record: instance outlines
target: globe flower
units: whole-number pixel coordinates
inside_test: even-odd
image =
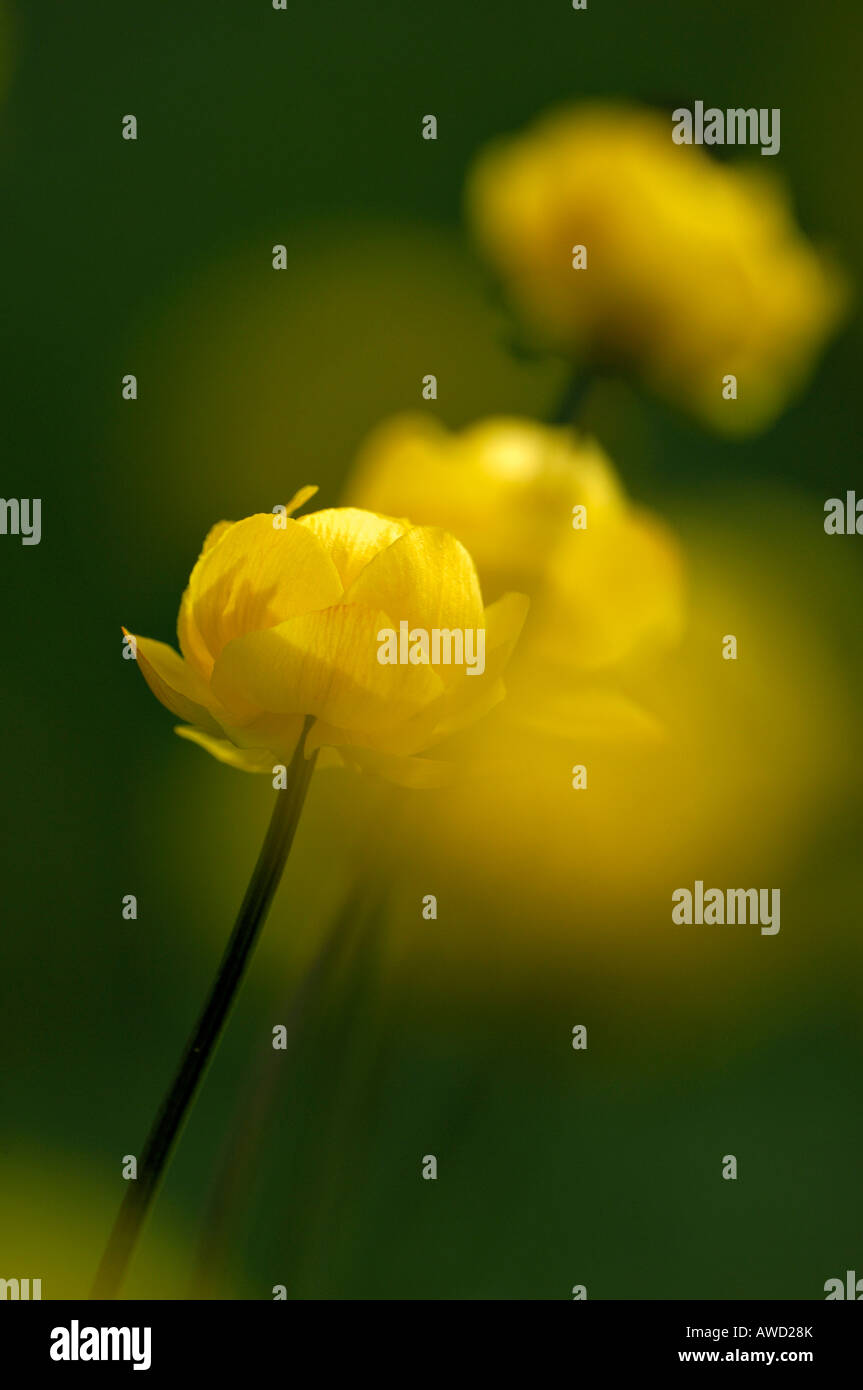
[[[210,530],[183,597],[178,620],[180,655],[164,643],[136,636],[137,661],[150,689],[167,708],[187,722],[176,731],[234,767],[263,773],[289,761],[302,738],[305,757],[323,747],[347,766],[367,770],[404,785],[433,785],[451,775],[448,763],[416,756],[476,719],[503,696],[501,673],[523,622],[527,601],[511,593],[484,609],[475,566],[464,546],[444,531],[352,508],[327,509],[294,520],[291,515],[315,489],[305,489],[279,514],[257,514],[237,523],[221,522]],[[481,632],[484,652],[483,671],[461,664],[420,661],[420,647],[404,661],[381,662],[382,634],[403,628],[408,632]]]
[[[700,147],[673,144],[671,120],[652,111],[608,105],[588,105],[548,114],[526,133],[497,143],[480,156],[467,181],[468,214],[481,247],[499,272],[514,304],[542,341],[584,365],[634,371],[653,389],[717,429],[730,432],[756,429],[773,419],[805,379],[821,347],[840,319],[847,296],[843,276],[810,246],[797,227],[783,186],[772,172],[720,165]],[[737,398],[724,397],[727,376],[737,377]]]
[[[443,881],[443,892],[464,906],[456,941],[445,952],[460,979],[489,954],[483,922],[502,922],[500,961],[508,956],[516,978],[538,952],[555,970],[561,957],[550,937],[560,927],[562,941],[584,940],[591,930],[580,913],[574,933],[574,903],[581,905],[586,882],[604,889],[621,877],[621,849],[628,841],[613,826],[632,826],[632,804],[650,821],[650,802],[681,732],[678,713],[669,698],[671,652],[684,634],[684,584],[678,543],[658,518],[632,503],[605,451],[573,429],[509,417],[490,418],[455,432],[425,414],[397,418],[376,429],[360,451],[346,495],[352,504],[412,515],[419,522],[444,526],[470,550],[488,599],[515,586],[531,598],[525,628],[507,672],[507,699],[472,737],[471,754],[484,774],[418,799],[378,830],[414,894],[421,882]],[[523,883],[542,909],[525,917]],[[440,978],[435,961],[424,956],[424,978]]]
[[[288,857],[315,765],[323,749],[346,764],[403,785],[440,786],[452,768],[416,755],[465,728],[502,698],[501,672],[525,618],[527,604],[523,596],[510,593],[484,609],[476,569],[464,546],[444,531],[353,508],[329,509],[294,520],[293,514],[317,489],[304,487],[286,507],[211,528],[182,599],[178,622],[180,653],[160,642],[127,634],[147,683],[162,704],[188,722],[178,730],[222,761],[250,771],[278,772],[276,807],[231,936],[206,1001],[141,1153],[136,1182],[129,1183],[96,1277],[93,1297],[114,1297],[119,1288],[168,1159],[236,995]]]
[[[669,1020],[688,1018],[693,1037],[713,1018],[719,1038],[727,1035],[729,1011],[758,1027],[758,999],[747,986],[726,934],[700,935],[690,950],[669,927],[671,888],[684,884],[691,865],[734,866],[735,884],[796,884],[817,910],[823,842],[837,809],[855,795],[848,747],[854,736],[854,700],[842,654],[863,594],[850,557],[827,576],[835,622],[824,629],[825,590],[810,581],[819,545],[795,490],[774,494],[778,523],[766,535],[749,489],[730,485],[706,508],[694,497],[679,513],[689,555],[686,636],[637,684],[638,695],[661,721],[665,737],[639,740],[595,736],[573,719],[568,740],[511,735],[512,704],[520,678],[508,671],[506,700],[476,734],[500,747],[500,770],[438,793],[410,797],[400,824],[381,831],[405,882],[394,912],[393,952],[410,955],[416,977],[433,998],[454,979],[488,999],[488,959],[495,961],[495,986],[504,1009],[531,995],[543,1002],[601,998]],[[455,915],[444,936],[431,936],[422,920],[406,942],[404,928],[423,884],[430,884]],[[787,962],[784,999],[806,1002],[807,956],[803,941]],[[722,635],[745,635],[737,662],[721,659]],[[846,929],[838,890],[833,915],[825,917],[825,939]],[[576,764],[586,767],[586,786],[576,790],[571,772]],[[526,651],[520,642],[512,662],[521,666]],[[799,664],[800,649],[812,658]]]
[[[474,734],[470,750],[487,774],[409,801],[396,823],[389,818],[377,830],[403,880],[391,948],[398,959],[409,953],[422,989],[439,994],[454,979],[488,997],[488,960],[495,959],[495,985],[505,1000],[572,998],[573,980],[589,999],[607,988],[663,1018],[708,1018],[721,997],[729,1008],[747,1009],[724,938],[705,939],[691,952],[664,928],[671,886],[685,883],[692,863],[733,864],[740,883],[784,883],[811,826],[847,773],[840,756],[850,717],[835,661],[816,633],[823,600],[785,592],[811,539],[793,496],[781,504],[769,539],[759,542],[760,514],[748,493],[730,489],[702,515],[696,503],[681,514],[691,556],[684,593],[679,544],[656,518],[633,505],[603,450],[572,430],[513,419],[487,420],[454,433],[422,414],[393,421],[377,430],[362,448],[347,496],[357,505],[408,512],[419,522],[438,522],[462,540],[476,561],[485,596],[514,584],[532,599],[524,630],[507,671],[507,698]],[[422,921],[406,942],[404,923],[428,883],[456,916],[445,937],[430,935]],[[812,731],[805,753],[790,766],[781,754],[803,727]],[[794,679],[795,622],[805,649],[819,655]],[[742,636],[740,661],[722,660],[723,633]],[[572,530],[571,511],[583,503],[587,529]]]
[[[512,588],[526,592],[532,607],[516,663],[519,672],[541,663],[543,673],[533,706],[551,701],[551,668],[558,668],[570,693],[577,677],[595,677],[677,641],[683,625],[682,577],[676,544],[660,520],[630,503],[608,458],[596,443],[567,428],[546,426],[517,418],[495,417],[453,434],[425,415],[399,417],[376,430],[361,450],[349,490],[350,500],[376,510],[408,513],[423,523],[441,525],[463,543],[475,560],[484,591],[491,597]]]

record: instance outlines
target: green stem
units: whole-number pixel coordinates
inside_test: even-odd
[[[182,1056],[173,1081],[158,1112],[141,1156],[137,1180],[129,1183],[95,1279],[91,1298],[104,1299],[116,1297],[173,1147],[230,1011],[285,865],[306,796],[317,755],[307,760],[304,755],[305,728],[291,761],[285,789],[279,792],[270,824],[229,941],[206,1002]]]

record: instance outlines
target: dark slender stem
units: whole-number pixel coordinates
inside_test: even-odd
[[[116,1296],[174,1144],[221,1033],[283,871],[301,813],[316,757],[304,758],[305,728],[288,770],[286,787],[280,791],[268,830],[231,935],[209,995],[146,1142],[139,1164],[137,1180],[130,1181],[98,1270],[91,1297],[100,1300]]]

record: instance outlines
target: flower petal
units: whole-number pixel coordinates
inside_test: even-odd
[[[181,648],[205,678],[209,678],[213,664],[228,642],[239,636],[272,627],[291,616],[328,607],[340,599],[343,589],[335,566],[314,534],[293,520],[268,514],[256,514],[229,527],[202,553],[193,570],[181,607],[179,629]]]
[[[237,747],[244,749],[272,749],[282,762],[290,759],[302,734],[304,719],[302,715],[290,715],[263,713],[243,725],[233,721],[228,716],[224,724],[225,733]]]
[[[138,664],[144,678],[152,692],[160,702],[174,714],[218,736],[222,735],[222,729],[208,707],[212,701],[207,687],[194,668],[188,665],[173,648],[161,642],[136,636],[135,640]]]
[[[486,630],[486,653],[505,645],[510,651],[521,634],[530,606],[530,599],[521,593],[506,593],[494,603],[487,606],[484,611],[484,622]]]
[[[184,739],[198,744],[219,761],[240,770],[258,773],[272,773],[273,767],[282,760],[271,751],[255,749],[239,749],[227,739],[215,737],[195,727],[185,726],[177,726],[174,732]]]
[[[506,666],[529,608],[529,602],[523,595],[507,594],[486,609],[485,616],[487,626],[485,669],[481,675],[469,675],[464,668],[458,669],[436,698],[425,705],[412,717],[399,724],[394,720],[378,731],[365,729],[358,739],[351,731],[319,720],[309,733],[307,747],[331,746],[346,747],[360,746],[403,756],[414,755],[430,747],[484,716],[505,697],[506,692],[501,675]]]
[[[349,507],[339,507],[315,512],[299,519],[298,524],[316,535],[335,565],[345,590],[351,585],[361,571],[377,553],[399,539],[410,527],[410,523],[378,515],[371,512]]]
[[[333,606],[322,613],[304,614],[264,631],[236,639],[226,646],[213,672],[213,690],[234,711],[264,710],[277,714],[311,714],[340,728],[366,732],[386,729],[411,717],[440,694],[444,685],[431,667],[419,665],[382,665],[378,660],[380,630],[393,626],[386,613],[354,604]]]
[[[297,490],[286,507],[286,514],[291,517],[298,510],[317,493],[319,489],[318,485],[306,485]]]
[[[402,619],[422,629],[480,628],[483,624],[482,597],[474,563],[464,546],[451,535],[437,527],[413,527],[372,559],[345,593],[345,603],[359,603],[391,613],[396,627]]]

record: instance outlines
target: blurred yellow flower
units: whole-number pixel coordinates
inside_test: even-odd
[[[501,673],[525,618],[527,603],[521,595],[509,594],[484,610],[475,566],[463,545],[443,531],[352,508],[328,509],[294,520],[291,515],[316,489],[307,487],[280,513],[255,515],[237,523],[221,522],[209,532],[181,603],[177,629],[182,657],[164,643],[136,636],[136,657],[150,689],[169,710],[189,722],[177,730],[224,762],[249,771],[270,772],[293,755],[308,717],[313,717],[303,752],[328,747],[347,766],[368,770],[405,786],[438,785],[451,774],[448,764],[415,756],[472,722],[503,697]],[[381,637],[402,627],[408,632],[475,632],[483,645],[483,670],[410,657],[382,665]]]
[[[698,147],[673,144],[671,120],[649,110],[598,104],[552,112],[525,134],[497,143],[481,155],[467,182],[468,213],[480,243],[501,274],[516,305],[545,341],[586,364],[635,370],[650,387],[718,429],[732,433],[762,427],[775,417],[808,373],[816,355],[841,316],[847,294],[843,276],[808,244],[795,224],[786,193],[776,176],[759,169],[721,166]],[[737,377],[737,399],[723,397],[727,376]],[[585,247],[585,268],[575,269],[575,247]]]
[[[443,526],[463,543],[474,558],[485,593],[492,597],[511,588],[524,591],[531,599],[531,613],[509,679],[508,713],[570,732],[587,720],[594,725],[601,706],[590,692],[600,679],[604,682],[679,639],[683,623],[682,576],[676,544],[659,520],[631,505],[611,465],[597,444],[568,429],[507,417],[486,420],[455,434],[426,416],[398,417],[375,431],[361,451],[349,492],[350,501],[379,511],[411,514],[419,522]]]
[[[401,805],[398,817],[369,818],[402,878],[388,942],[400,993],[410,979],[419,993],[471,988],[483,1000],[541,999],[550,1012],[573,994],[634,1014],[643,1009],[659,1029],[687,1015],[697,1035],[708,1018],[764,1020],[762,993],[722,932],[683,936],[671,921],[671,891],[699,877],[782,887],[795,901],[799,924],[816,919],[827,937],[842,932],[844,880],[825,889],[823,850],[842,811],[856,795],[857,737],[845,662],[861,581],[841,559],[812,584],[823,547],[800,495],[755,494],[750,481],[679,513],[687,562],[687,625],[683,641],[619,687],[655,717],[664,737],[626,738],[609,721],[609,690],[622,674],[619,666],[606,670],[593,722],[573,710],[579,679],[553,683],[527,642],[538,605],[532,602],[527,628],[507,675],[507,698],[475,734],[470,752],[488,774]],[[770,996],[777,1007],[809,978],[812,936],[801,927],[787,932],[781,990]],[[446,906],[447,930],[430,932],[413,904],[430,891]],[[556,733],[515,717],[534,714],[548,725],[550,703],[561,712]],[[740,660],[723,660],[723,633],[740,638]],[[768,499],[775,524],[765,530],[763,520]],[[325,845],[329,822],[323,817],[318,842]]]

